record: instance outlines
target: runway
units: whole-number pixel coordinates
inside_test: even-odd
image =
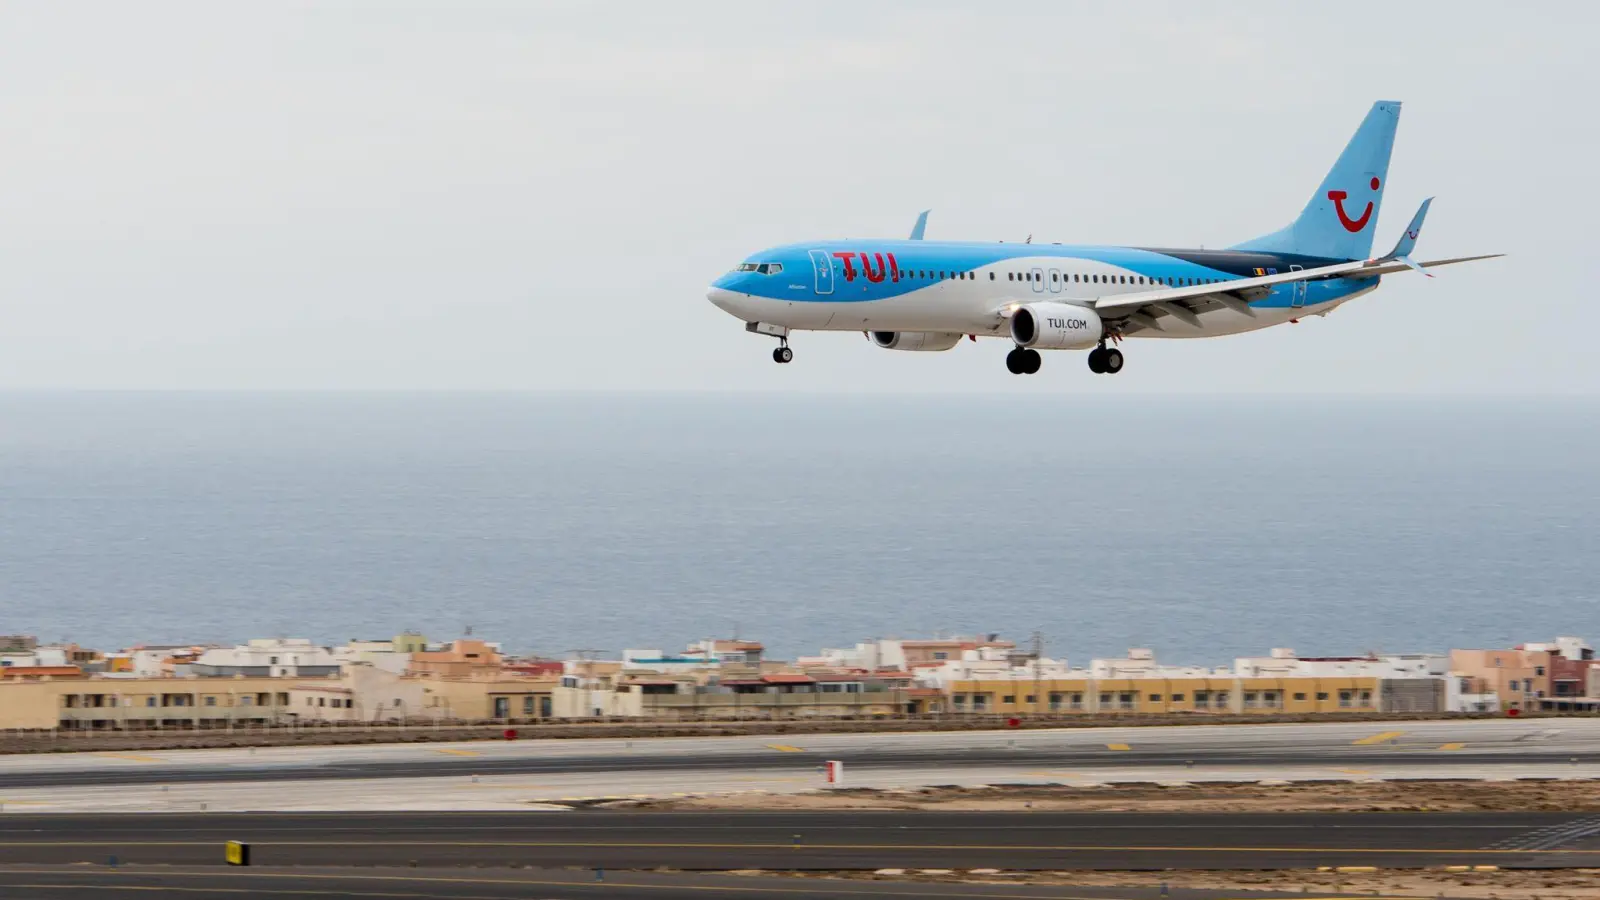
[[[832,812],[664,812],[590,810],[564,813],[243,815],[25,816],[0,818],[0,865],[102,863],[149,865],[221,865],[225,840],[249,842],[254,864],[264,866],[337,866],[500,867],[717,870],[866,870],[927,867],[1020,870],[1302,869],[1323,866],[1371,866],[1409,869],[1455,865],[1556,868],[1600,866],[1600,815],[1579,813],[1293,813],[1227,814],[868,811]]]
[[[841,759],[849,786],[891,788],[954,784],[1038,783],[1107,784],[1128,781],[1362,780],[1408,778],[1519,779],[1600,778],[1600,718],[1107,728],[925,733],[874,733],[716,738],[536,740],[19,755],[0,758],[0,812],[327,810],[494,810],[596,797],[637,797],[744,791],[793,792],[822,787],[821,762]]]
[[[0,895],[61,900],[106,900],[111,897],[248,895],[274,897],[426,898],[430,900],[636,900],[704,900],[708,897],[778,900],[857,900],[862,897],[907,898],[967,898],[971,900],[1119,900],[1342,900],[1356,895],[1295,893],[1144,887],[1037,886],[1014,884],[952,884],[923,881],[884,881],[648,873],[598,873],[556,870],[459,872],[419,869],[362,871],[347,869],[200,869],[76,868],[29,866],[0,868]]]

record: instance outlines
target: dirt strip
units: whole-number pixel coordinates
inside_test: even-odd
[[[1482,781],[1432,780],[1368,782],[1303,782],[1285,785],[1266,785],[1253,782],[1198,783],[1181,787],[1147,783],[1086,786],[1060,785],[976,787],[942,787],[896,790],[844,789],[792,794],[744,793],[683,798],[602,803],[603,807],[669,810],[845,810],[849,809],[910,810],[1213,812],[1559,811],[1566,812],[1600,811],[1600,780],[1486,782]]]
[[[947,732],[1006,729],[1084,728],[1346,722],[1390,723],[1498,718],[1497,714],[1436,714],[1326,713],[1311,715],[1178,715],[1100,714],[1027,715],[1012,719],[992,715],[869,720],[833,719],[779,721],[593,722],[554,722],[437,726],[431,725],[245,729],[204,729],[196,731],[0,731],[0,754],[319,745],[504,740],[507,729],[514,729],[519,740],[555,739],[797,735],[802,734]]]
[[[1300,892],[1312,897],[1334,894],[1367,894],[1390,898],[1458,898],[1474,900],[1600,900],[1600,869],[1529,870],[1457,873],[1443,871],[1356,873],[1310,872],[1299,871],[1230,873],[1173,871],[1160,873],[1085,873],[1063,872],[1012,873],[954,873],[947,875],[924,875],[913,869],[897,875],[876,875],[868,873],[780,873],[785,877],[939,883],[1058,885],[1080,887],[1146,887],[1199,888],[1221,890]],[[738,875],[781,874],[752,871],[727,872]]]

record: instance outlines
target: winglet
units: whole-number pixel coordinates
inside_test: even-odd
[[[1402,261],[1409,263],[1407,258],[1414,248],[1433,197],[1424,200],[1399,239],[1393,250],[1384,258]]]
[[[923,240],[928,217],[931,210],[925,210],[920,213],[914,226],[910,234],[909,240]]]

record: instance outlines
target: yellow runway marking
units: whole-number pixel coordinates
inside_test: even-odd
[[[1402,731],[1389,731],[1352,741],[1353,745],[1374,745],[1393,741],[1406,733]]]
[[[1124,743],[1108,743],[1106,745],[1107,749],[1114,751],[1128,751],[1131,749],[1129,745]]]
[[[781,744],[767,744],[767,748],[777,751],[789,753],[800,752],[804,752],[803,748]]]
[[[473,757],[481,755],[478,751],[463,750],[447,748],[434,748],[435,752],[452,755],[461,756],[469,756]]]
[[[162,878],[300,879],[310,881],[358,881],[412,884],[482,885],[581,888],[610,888],[625,886],[635,890],[662,890],[729,893],[858,895],[925,897],[969,897],[990,900],[1025,900],[1039,895],[996,892],[971,893],[961,890],[967,885],[954,885],[956,892],[950,892],[935,884],[907,884],[904,891],[881,884],[870,890],[830,886],[769,887],[635,883],[622,876],[600,884],[584,882],[525,879],[347,874],[311,874],[241,870],[218,873],[162,870]],[[36,889],[175,891],[225,893],[297,894],[394,897],[393,893],[367,893],[344,890],[330,891],[284,889],[175,887],[147,885],[79,884],[7,885],[13,887]],[[82,875],[82,870],[42,869],[9,869],[13,874]],[[452,893],[455,900],[492,900],[496,898]],[[1058,900],[1096,900],[1092,898],[1057,894]],[[1334,898],[1306,897],[1302,900],[1338,900]]]
[[[1334,771],[1352,775],[1368,775],[1372,774],[1370,770],[1347,768],[1335,768]]]
[[[1441,745],[1438,749],[1444,751],[1450,751],[1461,750],[1466,745],[1461,742],[1452,742]]]
[[[140,762],[165,762],[161,758],[143,755],[133,754],[101,753],[96,755],[106,758],[119,759]]]

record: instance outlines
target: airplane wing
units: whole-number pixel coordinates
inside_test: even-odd
[[[1505,254],[1481,255],[1416,263],[1405,257],[1357,261],[1257,277],[1221,281],[1211,284],[1162,289],[1097,298],[1089,304],[1104,318],[1130,318],[1136,324],[1161,330],[1157,318],[1165,314],[1198,326],[1196,314],[1218,307],[1226,307],[1247,315],[1255,315],[1248,303],[1268,295],[1274,285],[1334,278],[1367,278],[1414,269],[1421,269],[1499,257]]]

